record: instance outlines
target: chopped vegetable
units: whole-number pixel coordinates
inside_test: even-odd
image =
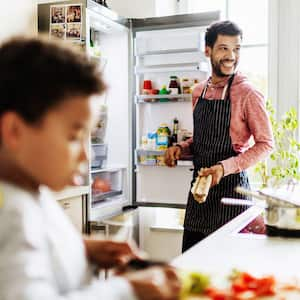
[[[181,293],[182,297],[193,294],[203,294],[204,290],[209,286],[210,282],[210,277],[207,275],[199,272],[191,271],[189,272],[181,272],[180,274],[182,285]]]

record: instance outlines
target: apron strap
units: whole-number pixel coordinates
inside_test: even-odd
[[[224,86],[221,98],[221,100],[224,100],[229,98],[230,89],[235,75],[235,72],[229,79],[226,85]],[[201,94],[200,99],[203,99],[207,90],[208,84],[208,82],[207,82]],[[226,99],[225,97],[226,94]],[[227,92],[228,90],[228,94]]]

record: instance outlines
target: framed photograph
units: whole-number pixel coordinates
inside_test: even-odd
[[[81,36],[81,24],[72,23],[68,23],[67,25],[66,32],[66,38],[69,39],[73,39],[80,40]]]
[[[66,17],[66,7],[64,5],[61,5],[57,6],[50,6],[50,12],[51,20],[51,24],[64,23],[65,23]]]
[[[81,5],[68,5],[67,8],[67,23],[81,23],[82,14]]]
[[[66,28],[65,24],[51,24],[50,27],[50,39],[65,39],[66,33]]]

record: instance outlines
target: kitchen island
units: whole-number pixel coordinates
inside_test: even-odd
[[[300,239],[270,237],[260,234],[237,233],[243,228],[259,215],[260,215],[263,209],[258,207],[253,206],[208,237],[172,261],[172,265],[182,269],[195,270],[213,275],[222,276],[227,276],[234,268],[252,273],[258,276],[272,274],[279,278],[289,279],[296,276],[300,278]]]

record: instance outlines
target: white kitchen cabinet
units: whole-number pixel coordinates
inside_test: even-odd
[[[143,207],[139,207],[139,232],[140,248],[149,254],[150,258],[156,260],[169,261],[181,254],[183,230],[184,209],[165,208]]]
[[[80,186],[76,187],[71,187],[67,188],[60,192],[54,192],[53,195],[54,199],[58,201],[59,205],[63,208],[67,216],[69,216],[72,222],[79,231],[80,232],[86,232],[87,224],[87,216],[86,209],[87,195],[89,191],[89,186]]]
[[[72,222],[79,231],[80,232],[84,231],[83,230],[83,200],[82,196],[76,196],[76,197],[61,199],[63,200],[58,200],[58,202],[62,207],[64,210],[66,214],[71,220]]]

